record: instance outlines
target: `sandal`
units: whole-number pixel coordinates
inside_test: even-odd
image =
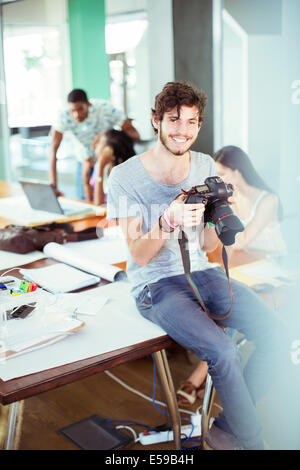
[[[181,406],[189,406],[194,404],[197,398],[203,398],[204,394],[205,386],[206,382],[204,379],[204,382],[198,388],[194,386],[191,382],[187,381],[182,381],[180,384],[179,388],[176,393],[178,405]]]

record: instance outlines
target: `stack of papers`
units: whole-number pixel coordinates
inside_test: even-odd
[[[246,284],[251,287],[259,284],[266,283],[274,286],[274,287],[282,285],[291,283],[296,278],[296,274],[291,271],[284,269],[276,264],[266,259],[265,259],[244,265],[238,266],[230,269],[230,278],[237,280]]]
[[[53,293],[68,292],[86,287],[100,282],[100,277],[89,274],[86,273],[63,263],[57,263],[43,268],[27,269],[21,269],[20,272],[26,280],[36,282],[41,287]]]
[[[83,327],[86,324],[80,320],[56,314],[55,315],[49,316],[45,322],[38,314],[24,320],[9,320],[6,324],[6,337],[1,341],[0,348],[0,362],[4,359],[9,359],[45,346],[64,338],[69,335],[74,333]]]

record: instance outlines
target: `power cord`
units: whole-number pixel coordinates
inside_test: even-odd
[[[156,366],[153,360],[153,389],[152,398],[135,389],[124,382],[109,371],[104,371],[109,377],[115,381],[120,385],[129,391],[135,394],[148,401],[151,401],[156,409],[160,412],[168,416],[170,415],[165,411],[159,408],[157,404],[164,407],[168,405],[164,403],[155,399],[156,383]],[[195,428],[193,423],[190,418],[181,418],[181,420],[187,420],[191,425],[191,429],[188,436],[184,435],[182,438],[182,450],[187,450],[193,447],[198,447],[197,445],[193,446],[189,446],[185,447],[185,444],[194,442],[201,443],[201,437],[200,440],[195,439],[191,439],[193,432]],[[132,423],[137,425],[144,426],[147,430],[156,432],[171,431],[171,426],[168,424],[159,425],[155,427],[147,426],[143,425],[140,423],[132,421],[125,421],[127,424]],[[196,411],[196,413],[183,409],[179,409],[180,412],[187,414],[191,416],[199,417],[199,410],[203,406],[200,406]],[[134,443],[139,442],[140,438],[137,437]]]
[[[104,373],[110,377],[112,379],[118,383],[123,387],[129,391],[135,394],[148,401],[153,402],[153,397],[150,397],[137,390],[130,386],[110,372],[110,371],[105,370]],[[180,412],[185,414],[194,415],[194,412],[192,412],[188,410],[183,409],[179,409]],[[158,400],[155,400],[156,404],[158,404],[161,406],[167,407],[167,404]]]
[[[160,412],[166,415],[167,416],[169,416],[169,413],[157,407],[155,399],[156,385],[156,365],[154,359],[153,361],[153,390],[152,401],[155,408]]]

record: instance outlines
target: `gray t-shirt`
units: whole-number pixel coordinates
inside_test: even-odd
[[[203,184],[207,177],[217,175],[215,161],[208,155],[191,151],[191,162],[189,176],[179,184],[173,185],[156,182],[145,169],[138,154],[112,169],[110,174],[108,184],[107,219],[115,219],[142,216],[143,220],[142,231],[147,234],[158,221],[159,217],[175,198],[181,193],[181,189],[186,191],[197,185]],[[178,241],[179,230],[176,229],[160,250],[150,261],[146,266],[140,266],[134,263],[128,250],[127,272],[128,278],[132,285],[132,294],[136,297],[146,284],[155,282],[159,279],[184,273]],[[189,240],[189,248],[191,264],[191,272],[207,269],[211,267],[206,255],[201,249],[199,243],[199,235],[204,225],[184,230]]]

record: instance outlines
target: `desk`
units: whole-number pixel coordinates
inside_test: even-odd
[[[69,364],[10,380],[4,382],[0,380],[0,403],[10,406],[8,433],[7,435],[6,448],[10,450],[13,446],[14,429],[17,417],[18,405],[19,401],[46,391],[52,390],[62,386],[111,368],[129,361],[134,360],[153,353],[160,379],[166,398],[173,427],[175,447],[177,449],[181,449],[180,436],[180,424],[176,398],[173,383],[165,353],[165,349],[175,343],[166,335],[161,336],[142,342],[138,341],[122,349],[117,349]],[[85,220],[77,221],[74,225],[76,230],[80,230],[94,225],[100,221],[101,225],[106,224],[103,218],[96,217]],[[237,253],[234,265],[250,262],[254,258],[241,252],[240,255]],[[53,262],[52,260],[44,259],[27,265],[27,267],[40,267]],[[218,261],[219,250],[209,256],[211,261]],[[18,276],[17,272],[12,271],[10,275]]]

